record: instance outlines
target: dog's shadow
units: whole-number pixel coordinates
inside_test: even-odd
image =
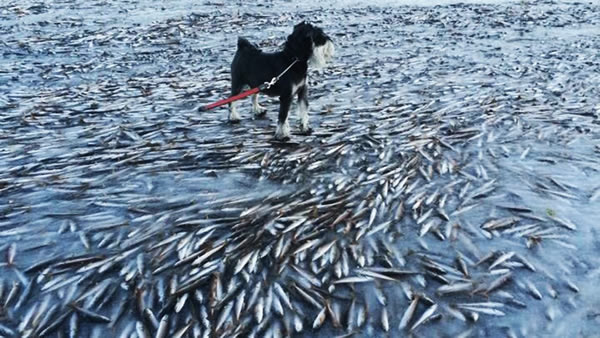
[[[259,117],[253,116],[234,123],[226,121],[224,125],[232,136],[238,138],[244,138],[249,136],[255,141],[266,142],[277,148],[296,148],[304,144],[293,138],[284,140],[276,139],[273,135],[273,131],[276,127],[276,121],[267,116],[263,116]],[[300,134],[294,133],[293,135],[297,137],[303,136]]]
[[[273,138],[268,141],[274,148],[293,149],[295,149],[301,147],[302,145],[301,143],[293,141],[294,140],[279,140],[275,138]]]

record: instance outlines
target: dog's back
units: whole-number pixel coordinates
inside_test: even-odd
[[[249,41],[245,38],[239,36],[237,43],[237,50],[231,65],[231,70],[232,78],[235,87],[245,85],[254,86],[267,80],[261,77],[259,73],[252,76],[245,76],[244,73],[253,73],[258,71],[251,68],[251,65],[255,64],[254,60],[263,53],[257,46]],[[252,81],[250,80],[259,77],[259,82]]]
[[[237,52],[251,52],[260,53],[261,51],[257,46],[253,44],[245,38],[241,37],[238,38],[237,47]]]
[[[243,67],[245,63],[246,63],[251,59],[253,55],[257,55],[261,53],[261,50],[255,45],[243,37],[239,37],[237,44],[237,50],[231,65],[231,69],[232,73],[236,73],[236,69]]]

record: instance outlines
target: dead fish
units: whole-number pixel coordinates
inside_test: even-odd
[[[494,251],[490,251],[489,253],[481,257],[475,264],[475,266],[477,266],[489,260],[494,257],[495,253]]]
[[[299,333],[302,332],[303,328],[303,326],[302,319],[296,314],[294,314],[293,322],[295,332]]]
[[[497,258],[490,266],[488,270],[492,270],[495,267],[505,262],[509,259],[513,257],[515,254],[516,253],[511,251],[504,254]]]
[[[284,234],[293,230],[297,228],[301,225],[305,223],[308,219],[309,218],[303,217],[293,223],[282,232]]]
[[[485,223],[480,227],[483,229],[490,230],[503,228],[511,225],[516,223],[521,219],[517,217],[506,217],[508,218],[498,219],[494,219],[489,221]]]
[[[15,312],[19,310],[24,303],[28,300],[29,296],[31,293],[35,280],[34,280],[30,282],[26,285],[26,286],[14,307],[12,308]],[[0,292],[0,300],[2,296]]]
[[[466,318],[462,312],[461,311],[450,306],[449,306],[445,308],[448,313],[455,318],[456,318],[464,322],[466,322]]]
[[[326,307],[323,307],[313,322],[313,329],[316,329],[320,327],[324,322],[326,318]]]
[[[79,237],[82,243],[86,250],[90,250],[91,246],[86,234],[82,231],[79,232]]]
[[[456,258],[456,263],[458,266],[459,270],[463,275],[463,276],[468,278],[469,277],[469,273],[468,268],[465,262],[464,261],[463,256],[459,253]]]
[[[510,272],[499,277],[491,282],[485,291],[486,294],[488,294],[494,290],[501,286],[505,283],[512,277],[512,273]]]
[[[569,220],[568,219],[560,218],[555,216],[551,216],[550,218],[557,222],[560,225],[570,230],[574,230],[573,231],[577,230],[577,229],[576,225]]]
[[[10,244],[7,250],[6,257],[8,266],[12,266],[14,264],[14,260],[16,255],[17,248],[15,243],[14,242]]]
[[[574,292],[579,293],[579,289],[572,281],[567,278],[565,278],[565,281],[569,289],[570,289]]]
[[[18,293],[20,288],[20,284],[18,282],[14,281],[12,285],[11,289],[8,294],[5,300],[4,301],[3,308],[8,308],[8,307],[12,301],[12,300],[16,299]]]
[[[542,296],[540,292],[534,284],[529,280],[525,280],[525,283],[529,291],[533,297],[539,300],[543,299],[542,298]]]
[[[333,240],[333,241],[320,247],[313,256],[312,261],[315,261],[320,258],[331,249],[331,248],[337,241],[338,240]]]
[[[180,338],[184,337],[187,331],[192,327],[193,323],[193,321],[190,321],[190,322],[180,329],[176,331],[175,332],[172,337],[173,338]]]
[[[169,321],[169,317],[166,313],[161,319],[158,328],[156,332],[155,338],[164,338],[167,336],[168,332]]]
[[[386,307],[383,307],[381,315],[381,324],[384,331],[387,332],[389,331],[389,318],[388,314],[387,309]]]
[[[439,225],[440,221],[436,219],[432,219],[430,220],[422,226],[419,232],[419,237],[423,237],[426,234],[432,229],[437,227]],[[430,211],[432,210],[431,208]]]
[[[394,214],[394,220],[398,221],[399,220],[403,217],[404,213],[404,205],[402,201],[401,200],[398,204],[398,205]]]
[[[11,329],[7,327],[2,324],[0,324],[0,334],[10,336],[15,336],[15,332]]]
[[[300,287],[298,285],[294,284],[293,286],[294,288],[299,294],[303,298],[309,303],[313,305],[313,306],[317,308],[321,308],[322,306],[322,304],[316,299],[305,291]]]
[[[138,254],[136,261],[139,275],[143,276],[144,274],[144,257],[143,253],[139,253],[141,254]]]
[[[230,319],[231,312],[233,308],[234,303],[233,302],[229,302],[224,308],[218,318],[217,325],[215,328],[216,331],[219,331],[220,329],[228,319]]]
[[[373,223],[377,216],[377,209],[375,206],[371,211],[370,218],[369,216],[369,221],[367,225],[367,227],[370,227]]]
[[[144,316],[146,319],[148,324],[149,323],[150,323],[153,329],[156,330],[158,329],[159,325],[159,323],[157,319],[151,309],[147,308],[145,308],[143,314],[144,312]]]
[[[321,287],[321,283],[319,279],[314,276],[310,273],[294,264],[292,264],[292,267],[299,275],[310,283],[318,287]]]
[[[437,309],[438,305],[434,304],[430,307],[429,307],[411,328],[410,331],[413,331],[419,326],[425,322],[430,319]]]
[[[79,319],[77,313],[78,312],[73,312],[69,321],[69,338],[77,338],[79,333]]]
[[[269,292],[269,293],[271,301],[271,307],[279,316],[283,317],[285,311],[278,296],[274,294],[273,293],[271,289]]]
[[[222,249],[222,248],[228,243],[224,242],[217,245],[203,254],[197,258],[192,262],[192,265],[199,265],[204,262],[210,257],[214,254]]]
[[[175,308],[175,312],[178,313],[182,310],[185,305],[189,295],[189,293],[184,293],[178,300],[176,303]]]
[[[467,291],[472,290],[473,286],[474,285],[470,282],[459,282],[457,283],[445,285],[440,286],[436,291],[437,293],[442,294],[454,293],[459,292],[463,292]]]
[[[537,271],[534,265],[531,263],[524,257],[522,255],[516,254],[516,258],[523,263],[524,266],[533,272],[535,272]]]
[[[429,210],[425,212],[416,220],[417,224],[420,224],[424,222],[432,213],[434,209],[432,208],[429,209]]]
[[[358,305],[357,307],[357,311],[356,324],[358,328],[362,327],[366,321],[367,313],[367,309],[366,305]]]
[[[264,311],[264,298],[259,296],[257,303],[254,309],[254,311],[257,323],[259,324],[263,321]]]
[[[335,226],[343,221],[351,215],[351,210],[346,210],[335,219],[330,226],[332,228],[336,227]]]
[[[249,261],[251,257],[254,253],[254,251],[251,251],[245,255],[240,259],[236,265],[234,270],[234,274],[236,274],[240,272],[246,265]]]
[[[399,325],[399,329],[401,330],[407,327],[408,324],[413,316],[419,301],[419,296],[417,295],[416,294],[408,307],[405,311],[402,317]]]
[[[287,294],[283,289],[279,283],[275,282],[273,286],[274,290],[277,294],[283,301],[286,306],[291,310],[293,310],[293,308],[289,297]]]
[[[379,303],[384,307],[387,305],[387,298],[383,292],[383,291],[380,286],[376,284],[374,289],[376,297]]]
[[[505,316],[505,313],[499,310],[492,308],[479,307],[461,306],[462,309],[478,313],[481,313],[489,315],[498,316]]]
[[[71,316],[71,311],[67,311],[61,315],[52,322],[42,329],[40,329],[39,335],[40,337],[44,337],[58,329],[58,328],[66,319],[70,314]],[[36,333],[37,335],[37,332],[33,332]],[[2,325],[1,323],[0,326]]]
[[[297,249],[294,251],[292,255],[296,255],[301,252],[313,247],[321,242],[321,239],[319,238],[311,240],[310,240],[306,242]]]
[[[329,300],[326,300],[325,305],[331,319],[333,327],[338,328],[342,327],[341,326],[340,317],[341,319],[341,311],[338,305],[340,304],[336,303],[333,303]]]
[[[138,321],[136,321],[136,330],[138,337],[143,338],[149,338],[150,336],[149,332],[148,331],[145,327],[142,322]]]
[[[374,271],[373,271],[366,269],[356,269],[356,272],[362,275],[374,278],[386,280],[391,281],[397,281],[397,279],[389,276],[385,274]]]
[[[241,314],[244,308],[246,291],[242,290],[238,295],[236,299],[235,308],[235,317],[236,321],[239,321],[241,317]]]
[[[108,317],[98,314],[89,310],[87,310],[75,305],[71,306],[77,311],[84,317],[94,322],[105,323],[110,323],[111,321]]]
[[[459,303],[455,305],[460,308],[468,307],[472,307],[493,308],[503,308],[505,305],[503,303],[497,302],[488,301],[486,302],[480,302],[460,303]]]

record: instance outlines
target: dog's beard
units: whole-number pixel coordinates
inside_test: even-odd
[[[311,66],[317,68],[317,69],[322,68],[331,60],[334,54],[335,49],[333,43],[328,40],[324,45],[318,46],[313,46],[313,52],[310,58],[309,62]]]

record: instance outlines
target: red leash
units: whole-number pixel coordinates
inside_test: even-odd
[[[257,93],[263,90],[268,89],[272,86],[277,83],[277,82],[299,59],[295,59],[283,72],[276,77],[272,78],[271,82],[266,82],[259,86],[246,91],[231,97],[213,103],[208,105],[202,106],[197,109],[200,111],[206,111],[232,102],[246,97]]]
[[[198,109],[201,111],[206,111],[229,103],[244,98],[253,94],[258,93],[263,85],[260,86],[241,93],[237,95],[216,102],[205,106],[202,106]]]

